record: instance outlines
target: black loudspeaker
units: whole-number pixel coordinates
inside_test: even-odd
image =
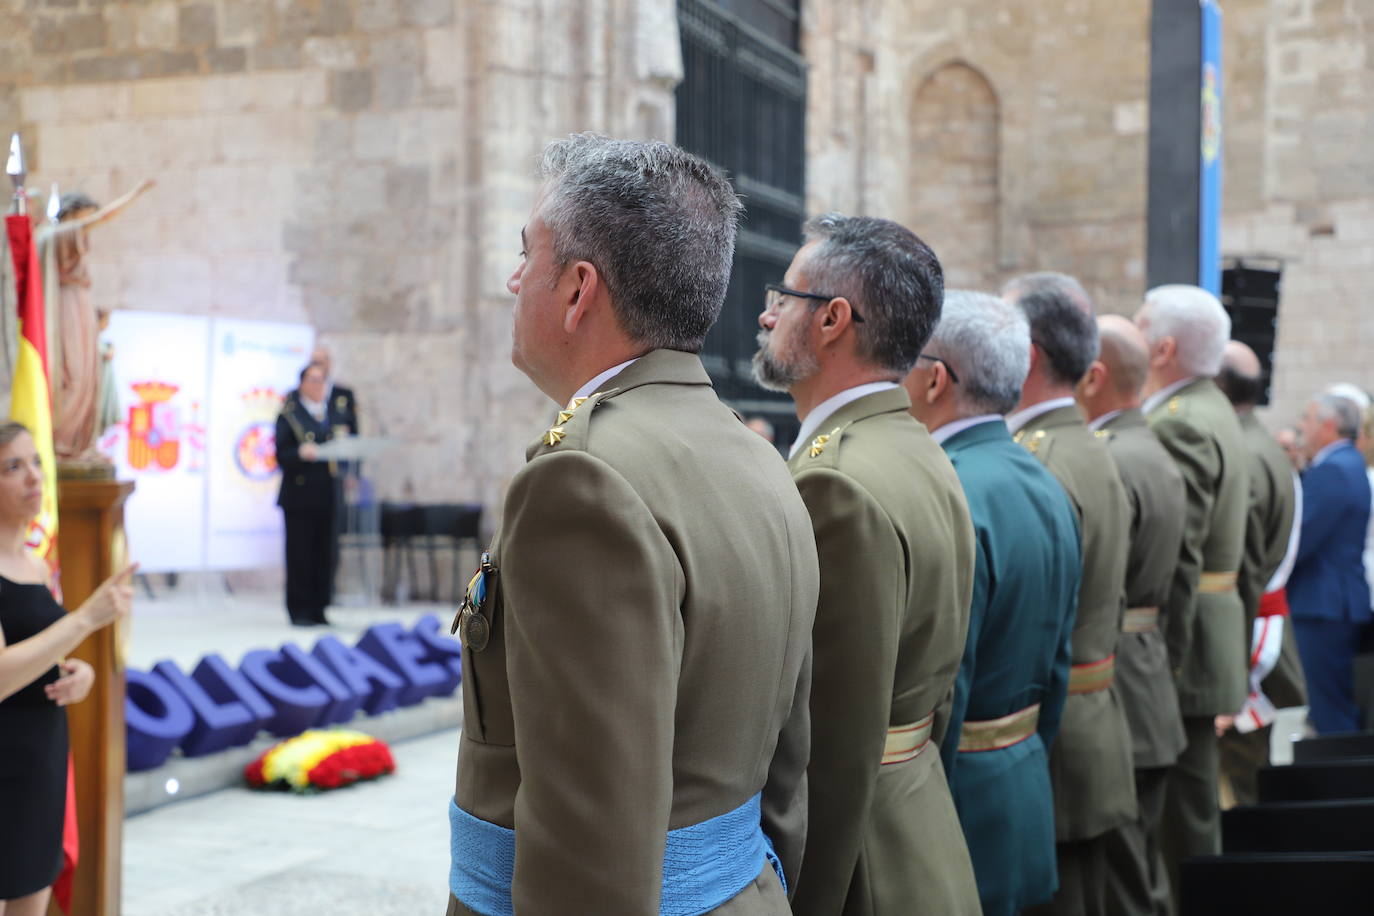
[[[1356,758],[1374,757],[1374,732],[1352,732],[1321,736],[1298,741],[1293,744],[1294,761],[1298,763],[1309,763]]]
[[[1308,801],[1374,798],[1374,758],[1355,758],[1322,763],[1299,764],[1262,768],[1258,773],[1258,796],[1261,803],[1289,801]]]
[[[1257,355],[1261,364],[1263,389],[1259,405],[1269,405],[1270,399],[1282,269],[1282,262],[1272,258],[1225,258],[1222,263],[1221,300],[1232,322],[1231,337],[1249,346]]]
[[[1180,866],[1180,916],[1216,916],[1220,914],[1244,914],[1248,916],[1291,916],[1295,914],[1320,914],[1324,916],[1369,916],[1374,898],[1374,857],[1351,855],[1255,855],[1251,854],[1185,859]]]
[[[1198,0],[1152,0],[1148,159],[1147,221],[1147,288],[1170,283],[1197,284],[1199,275],[1202,77],[1200,63],[1202,24]]]

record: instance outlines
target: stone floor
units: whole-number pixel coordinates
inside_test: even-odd
[[[319,913],[331,916],[412,916],[441,913],[447,901],[448,837],[446,805],[452,791],[458,732],[452,729],[392,746],[398,772],[379,781],[312,796],[231,789],[170,805],[126,820],[124,840],[123,913],[127,916],[296,916]]]

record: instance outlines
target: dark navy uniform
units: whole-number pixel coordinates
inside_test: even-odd
[[[325,461],[306,461],[299,456],[300,447],[307,443],[322,444],[333,437],[336,428],[348,424],[334,409],[335,393],[331,393],[323,420],[316,420],[301,402],[299,392],[294,390],[286,398],[276,423],[276,456],[282,475],[278,503],[285,514],[286,605],[292,622],[298,624],[325,624],[324,610],[331,603],[335,555],[336,487],[333,463]]]

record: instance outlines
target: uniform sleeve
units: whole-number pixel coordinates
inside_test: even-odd
[[[503,528],[503,586],[506,595],[508,680],[521,779],[514,803],[516,846],[513,897],[516,913],[595,913],[610,916],[638,916],[659,911],[663,858],[671,808],[674,719],[682,646],[681,602],[686,578],[668,541],[633,487],[610,466],[582,452],[570,451],[535,458],[512,481]]]
[[[299,456],[299,443],[284,411],[277,416],[275,432],[275,448],[277,464],[284,472],[297,470],[305,463]]]
[[[955,787],[956,776],[955,765],[963,724],[966,719],[971,687],[976,674],[977,648],[991,590],[984,531],[978,530],[975,542],[975,560],[969,623],[962,659],[954,685],[953,697],[948,714],[948,724],[940,744],[942,764],[952,791]]]
[[[1197,589],[1201,572],[1203,544],[1207,535],[1215,499],[1221,464],[1221,457],[1214,443],[1193,426],[1180,420],[1165,419],[1153,427],[1159,439],[1174,460],[1184,480],[1186,493],[1184,527],[1179,561],[1176,567],[1165,611],[1165,636],[1172,668],[1181,666],[1189,651],[1195,621]]]
[[[1067,567],[1069,574],[1067,581],[1061,584],[1068,606],[1057,640],[1054,659],[1036,730],[1048,751],[1057,735],[1066,699],[1072,661],[1072,635],[1076,621],[1082,570],[1082,534],[1077,512],[1070,512],[1075,537],[1072,545],[1065,545],[1070,562]]]
[[[806,841],[808,820],[808,785],[806,772],[811,750],[811,724],[809,707],[812,681],[811,656],[809,650],[803,663],[790,715],[782,728],[762,796],[762,826],[782,864],[790,895],[796,891]]]
[[[811,699],[812,751],[808,770],[809,818],[807,843],[793,909],[802,916],[840,913],[859,854],[883,753],[889,718],[899,630],[899,611],[906,597],[894,592],[902,578],[891,571],[904,562],[900,542],[890,520],[868,493],[839,472],[826,469],[806,472],[797,478],[798,488],[813,520],[821,572],[820,595],[813,634],[813,677]]]
[[[1248,481],[1249,499],[1244,540],[1244,550],[1241,573],[1238,577],[1237,587],[1244,609],[1247,634],[1251,631],[1258,612],[1259,602],[1269,578],[1274,571],[1267,566],[1269,532],[1266,528],[1264,514],[1266,506],[1274,499],[1270,482],[1266,469],[1257,461],[1252,461],[1249,467]]]

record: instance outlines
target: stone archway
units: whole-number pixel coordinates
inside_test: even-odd
[[[905,222],[935,250],[945,268],[946,287],[994,290],[998,282],[1000,105],[994,88],[982,73],[963,61],[953,61],[933,70],[918,86],[910,106],[910,155],[905,173],[906,195]]]

